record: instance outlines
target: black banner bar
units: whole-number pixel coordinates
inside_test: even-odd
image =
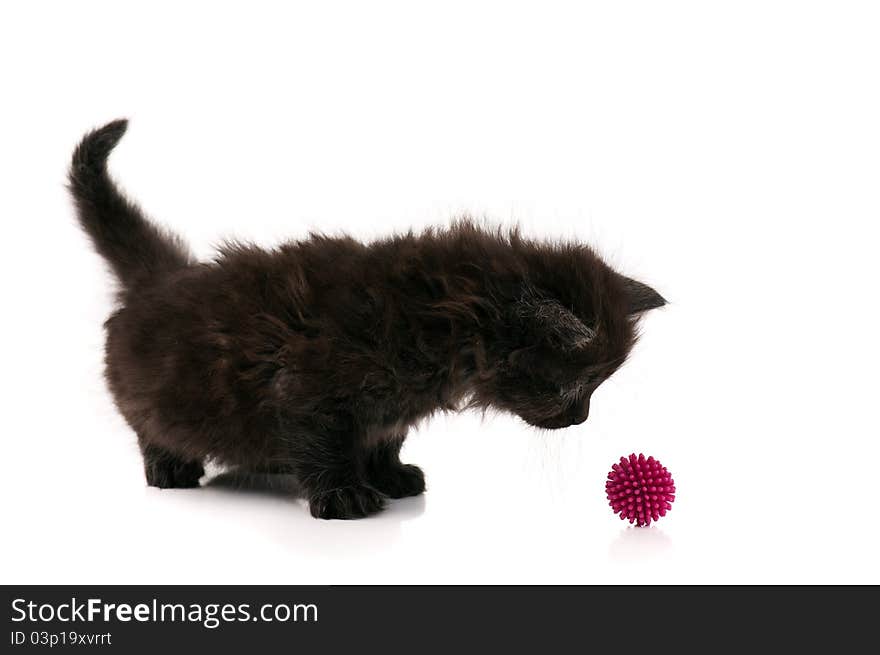
[[[665,638],[677,647],[688,643],[708,653],[723,646],[768,647],[774,639],[788,651],[801,640],[816,648],[824,638],[840,652],[844,644],[873,629],[880,611],[876,587],[553,587],[374,586],[370,587],[134,586],[25,586],[0,588],[6,621],[0,652],[25,653],[40,650],[63,652],[70,649],[126,653],[176,653],[190,647],[212,652],[259,652],[271,648],[283,648],[285,652],[334,653],[352,648],[410,653],[428,650],[571,652],[572,645],[581,653],[604,644],[626,651],[651,644],[662,650]]]

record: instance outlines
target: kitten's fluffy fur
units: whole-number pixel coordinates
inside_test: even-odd
[[[385,499],[421,494],[425,487],[421,469],[401,463],[397,454],[410,426],[437,411],[468,406],[506,409],[533,426],[551,429],[578,424],[587,419],[591,392],[623,363],[635,341],[635,321],[641,312],[665,304],[652,288],[614,272],[586,245],[532,242],[513,233],[491,232],[465,221],[446,229],[396,236],[366,245],[350,238],[317,235],[267,251],[250,245],[227,245],[212,263],[197,263],[180,240],[161,231],[119,192],[107,174],[106,159],[125,131],[126,121],[117,121],[86,135],[74,153],[69,182],[82,225],[121,282],[120,306],[107,322],[106,376],[119,409],[138,436],[149,484],[161,487],[197,487],[206,459],[254,470],[295,473],[307,495],[312,515],[323,518],[356,518],[379,512]]]

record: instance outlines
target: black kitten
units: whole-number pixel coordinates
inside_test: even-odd
[[[650,287],[614,272],[586,245],[535,243],[513,233],[488,232],[465,220],[448,229],[396,236],[367,245],[348,238],[317,235],[267,251],[251,245],[227,245],[212,263],[197,263],[180,240],[161,231],[118,191],[106,172],[107,156],[126,130],[126,121],[117,121],[87,135],[74,152],[69,183],[83,227],[121,281],[120,306],[107,322],[106,376],[119,409],[137,434],[149,484],[161,487],[197,487],[206,459],[255,470],[295,473],[307,494],[312,515],[322,518],[356,518],[380,511],[384,499],[420,494],[426,489],[421,469],[400,463],[399,450],[410,426],[439,410],[490,406],[512,412],[531,425],[551,429],[582,423],[588,416],[591,393],[624,362],[636,338],[635,319],[643,311],[662,306],[665,300]]]

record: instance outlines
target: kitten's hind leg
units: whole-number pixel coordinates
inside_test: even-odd
[[[414,465],[400,463],[399,454],[403,441],[403,437],[396,437],[373,447],[368,451],[365,463],[365,471],[368,482],[381,493],[392,498],[400,498],[419,495],[426,490],[424,475],[421,469]]]
[[[147,444],[140,447],[143,456],[145,473],[148,484],[159,488],[191,488],[199,486],[199,480],[204,474],[203,465],[197,460],[188,460],[159,447]]]

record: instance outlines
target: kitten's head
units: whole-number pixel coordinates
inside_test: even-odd
[[[663,306],[666,302],[653,288],[604,268],[592,271],[596,274],[587,297],[577,297],[577,293],[553,293],[530,288],[511,306],[508,318],[509,332],[501,363],[492,382],[492,404],[515,414],[531,425],[546,429],[558,429],[582,423],[589,417],[591,395],[595,389],[621,366],[636,341],[636,321],[643,312]]]

